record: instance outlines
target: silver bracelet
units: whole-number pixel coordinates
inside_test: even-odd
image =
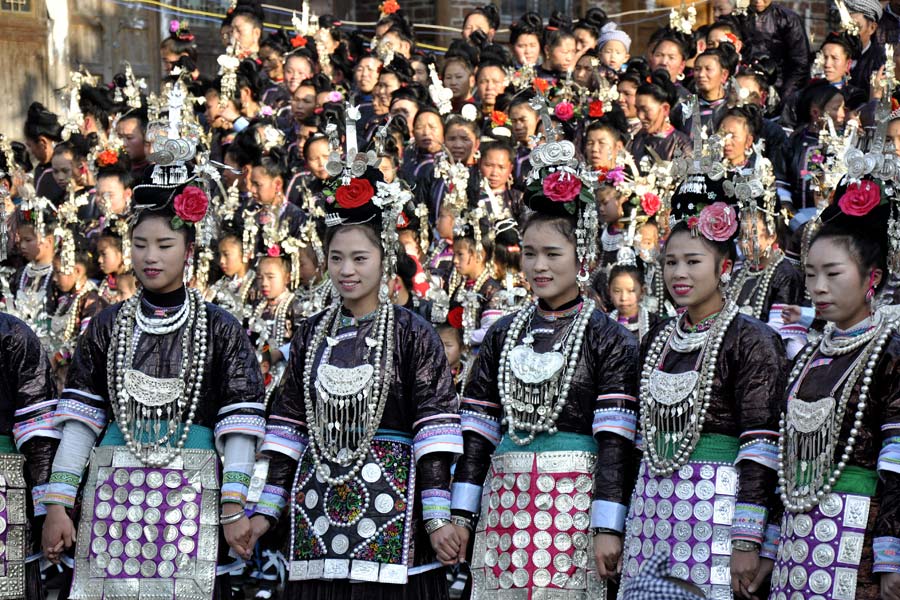
[[[425,522],[424,526],[427,533],[430,535],[439,529],[451,523],[450,520],[442,518],[434,518],[436,519],[431,519]]]
[[[451,518],[451,523],[457,526],[463,527],[470,531],[474,531],[474,525],[473,521],[462,516],[458,515],[452,515]]]
[[[235,523],[245,516],[243,510],[239,511],[239,512],[229,515],[220,514],[219,518],[220,522],[220,525],[227,525]]]

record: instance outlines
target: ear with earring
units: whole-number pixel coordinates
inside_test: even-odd
[[[874,297],[875,293],[876,283],[875,284],[876,276],[875,270],[870,273],[869,286],[865,296],[867,303],[871,303]]]
[[[726,290],[732,279],[730,268],[730,261],[727,260],[723,261],[719,281],[719,286],[722,290]]]

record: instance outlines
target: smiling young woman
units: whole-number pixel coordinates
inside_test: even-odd
[[[606,599],[606,580],[615,576],[622,549],[622,534],[632,475],[629,468],[635,425],[636,339],[580,292],[597,238],[595,204],[588,167],[576,169],[543,163],[538,160],[539,177],[526,193],[526,202],[535,211],[524,224],[522,235],[522,270],[537,301],[499,320],[485,335],[461,403],[465,451],[456,468],[452,507],[462,545],[461,561],[476,518],[481,513],[471,558],[474,599],[488,598],[502,587],[527,596],[563,578],[571,592]],[[532,556],[539,568],[532,573],[504,565],[497,555],[503,552],[501,538],[513,536],[520,560]],[[567,141],[536,148],[537,156],[574,156],[574,145]],[[554,521],[562,532],[554,545],[546,530]],[[505,516],[512,500],[521,509],[512,520]],[[493,491],[482,509],[482,484]],[[586,577],[568,577],[572,565],[586,573]],[[493,571],[498,564],[505,571],[499,581]],[[559,491],[555,504],[549,492]],[[592,546],[597,566],[589,557]]]
[[[63,551],[75,542],[78,555],[88,557],[75,568],[73,593],[89,588],[110,594],[122,572],[154,578],[174,587],[174,566],[162,536],[147,536],[142,552],[164,557],[153,569],[121,555],[120,544],[111,543],[104,553],[95,550],[107,540],[98,534],[110,515],[128,512],[132,522],[145,531],[155,525],[160,514],[183,510],[180,530],[185,547],[195,548],[197,560],[211,567],[196,570],[192,582],[213,594],[228,582],[216,578],[218,534],[201,533],[200,523],[222,523],[225,540],[240,557],[251,557],[250,524],[243,510],[257,443],[266,430],[262,378],[251,346],[239,322],[225,310],[204,301],[197,290],[185,288],[185,270],[192,257],[196,224],[205,216],[209,200],[202,188],[184,183],[183,167],[154,166],[153,180],[179,181],[179,185],[162,186],[148,181],[135,188],[135,206],[141,207],[134,216],[131,234],[133,269],[142,289],[129,300],[113,305],[93,318],[78,342],[53,422],[62,434],[43,504],[48,508],[42,543],[46,557],[57,564]],[[164,497],[157,489],[164,483],[169,489],[181,486],[190,479],[199,483],[192,490],[193,510],[172,495]],[[94,532],[89,538],[75,540],[75,526],[68,512],[74,506],[89,457],[90,464],[81,500],[79,531]],[[134,487],[126,499],[110,493],[130,481]],[[224,464],[221,494],[216,467],[221,460]],[[136,493],[145,481],[152,492]]]
[[[806,286],[819,317],[828,322],[823,335],[811,341],[798,355],[787,386],[787,409],[781,425],[778,485],[788,528],[771,528],[779,547],[821,548],[829,540],[845,545],[849,539],[857,540],[861,547],[875,550],[844,554],[839,568],[832,562],[811,569],[794,553],[778,552],[774,572],[799,574],[791,577],[773,578],[772,594],[810,594],[821,587],[823,577],[844,582],[848,598],[896,598],[900,592],[900,524],[897,513],[900,472],[895,459],[900,451],[900,378],[895,367],[900,345],[896,316],[889,306],[875,310],[876,297],[888,278],[888,227],[894,223],[888,203],[881,204],[883,182],[866,178],[859,182],[837,186],[834,203],[821,214],[821,227],[812,240],[806,264]]]
[[[733,207],[717,201],[696,214],[675,213],[680,218],[665,243],[663,274],[667,289],[683,313],[652,328],[643,345],[640,399],[640,433],[644,442],[643,457],[628,518],[623,577],[627,580],[636,576],[647,557],[640,548],[668,544],[675,564],[673,575],[700,585],[712,585],[712,597],[743,597],[756,592],[771,569],[771,560],[759,560],[770,497],[776,478],[776,450],[779,399],[784,387],[786,360],[778,335],[759,320],[740,314],[734,304],[725,302],[723,284],[729,277],[736,253],[734,241],[738,228],[737,215]],[[694,175],[673,199],[673,207],[694,205],[685,188],[704,198],[717,195],[708,184],[708,178]],[[705,544],[715,527],[723,541]],[[721,514],[723,502],[733,507],[734,514]],[[691,514],[697,520],[693,531],[685,520]],[[709,572],[722,567],[722,573],[710,581]],[[643,527],[646,522],[658,523],[656,527]],[[693,558],[693,569],[686,565]]]
[[[268,481],[252,520],[257,535],[275,525],[287,505],[290,512],[289,578],[284,596],[322,599],[369,598],[447,598],[446,577],[436,562],[455,563],[460,541],[450,523],[450,464],[463,447],[453,381],[438,334],[422,316],[390,302],[386,284],[394,278],[393,260],[397,247],[395,231],[399,211],[411,197],[397,185],[384,184],[379,170],[369,166],[363,177],[352,178],[345,186],[338,177],[330,183],[334,192],[324,243],[328,274],[341,301],[301,322],[294,333],[283,390],[272,405],[263,452],[270,460]]]

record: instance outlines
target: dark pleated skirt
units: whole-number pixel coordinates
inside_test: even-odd
[[[445,568],[440,568],[410,577],[408,583],[404,585],[371,583],[366,582],[354,583],[344,580],[331,582],[319,580],[288,582],[282,597],[286,600],[300,599],[307,600],[449,600],[449,592],[446,572]]]

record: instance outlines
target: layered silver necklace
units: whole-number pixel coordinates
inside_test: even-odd
[[[653,476],[669,476],[687,463],[699,440],[711,401],[711,394],[719,354],[726,331],[739,311],[734,302],[727,302],[706,332],[684,332],[683,327],[684,316],[673,320],[654,339],[647,354],[642,373],[640,394],[641,408],[641,427],[645,441],[644,457]],[[664,359],[670,349],[681,354],[700,351],[693,369],[682,373],[668,373],[662,370]]]
[[[834,338],[835,326],[829,323],[819,344],[809,344],[796,362],[791,374],[787,410],[780,422],[779,449],[779,485],[783,504],[789,512],[807,512],[813,509],[826,494],[830,493],[841,476],[856,443],[856,436],[862,427],[874,371],[890,337],[898,329],[898,320],[888,320],[879,312],[863,333],[852,337]],[[813,364],[812,358],[817,353],[827,356],[845,355],[863,349],[832,388],[829,396],[810,402],[799,399],[795,396]],[[844,418],[853,390],[862,378],[853,425],[847,438],[839,461],[835,466],[834,459]],[[843,386],[840,396],[836,392]]]
[[[394,310],[392,304],[384,303],[379,306],[372,330],[376,337],[366,337],[362,364],[348,369],[329,364],[331,349],[339,343],[337,336],[341,320],[340,303],[329,308],[316,328],[306,355],[304,378],[305,404],[311,438],[309,447],[312,459],[319,475],[330,487],[341,485],[356,476],[363,465],[375,434],[380,425],[393,379],[394,325]],[[332,477],[328,463],[351,469],[342,476]],[[323,344],[327,344],[315,373],[313,382],[313,367],[316,355]]]
[[[535,302],[517,313],[507,333],[501,354],[498,378],[498,389],[505,416],[503,422],[507,427],[507,436],[518,445],[528,445],[540,433],[557,433],[556,422],[566,404],[585,332],[596,305],[593,300],[587,299],[583,304],[565,334],[552,348],[550,352],[538,353],[533,350],[534,337],[530,330],[518,344],[519,336],[527,324],[529,329],[537,306]],[[524,437],[520,437],[519,431],[528,432]]]
[[[124,303],[117,314],[112,333],[107,365],[109,395],[118,425],[130,452],[144,464],[151,467],[164,467],[181,454],[193,423],[203,384],[203,374],[208,348],[208,315],[199,292],[190,288],[185,302],[175,314],[161,318],[148,317],[142,313],[140,305],[143,294],[135,295]],[[177,378],[156,378],[133,368],[134,355],[142,335],[161,336],[180,331],[182,351],[180,371]],[[176,439],[177,431],[183,422],[182,434]]]

